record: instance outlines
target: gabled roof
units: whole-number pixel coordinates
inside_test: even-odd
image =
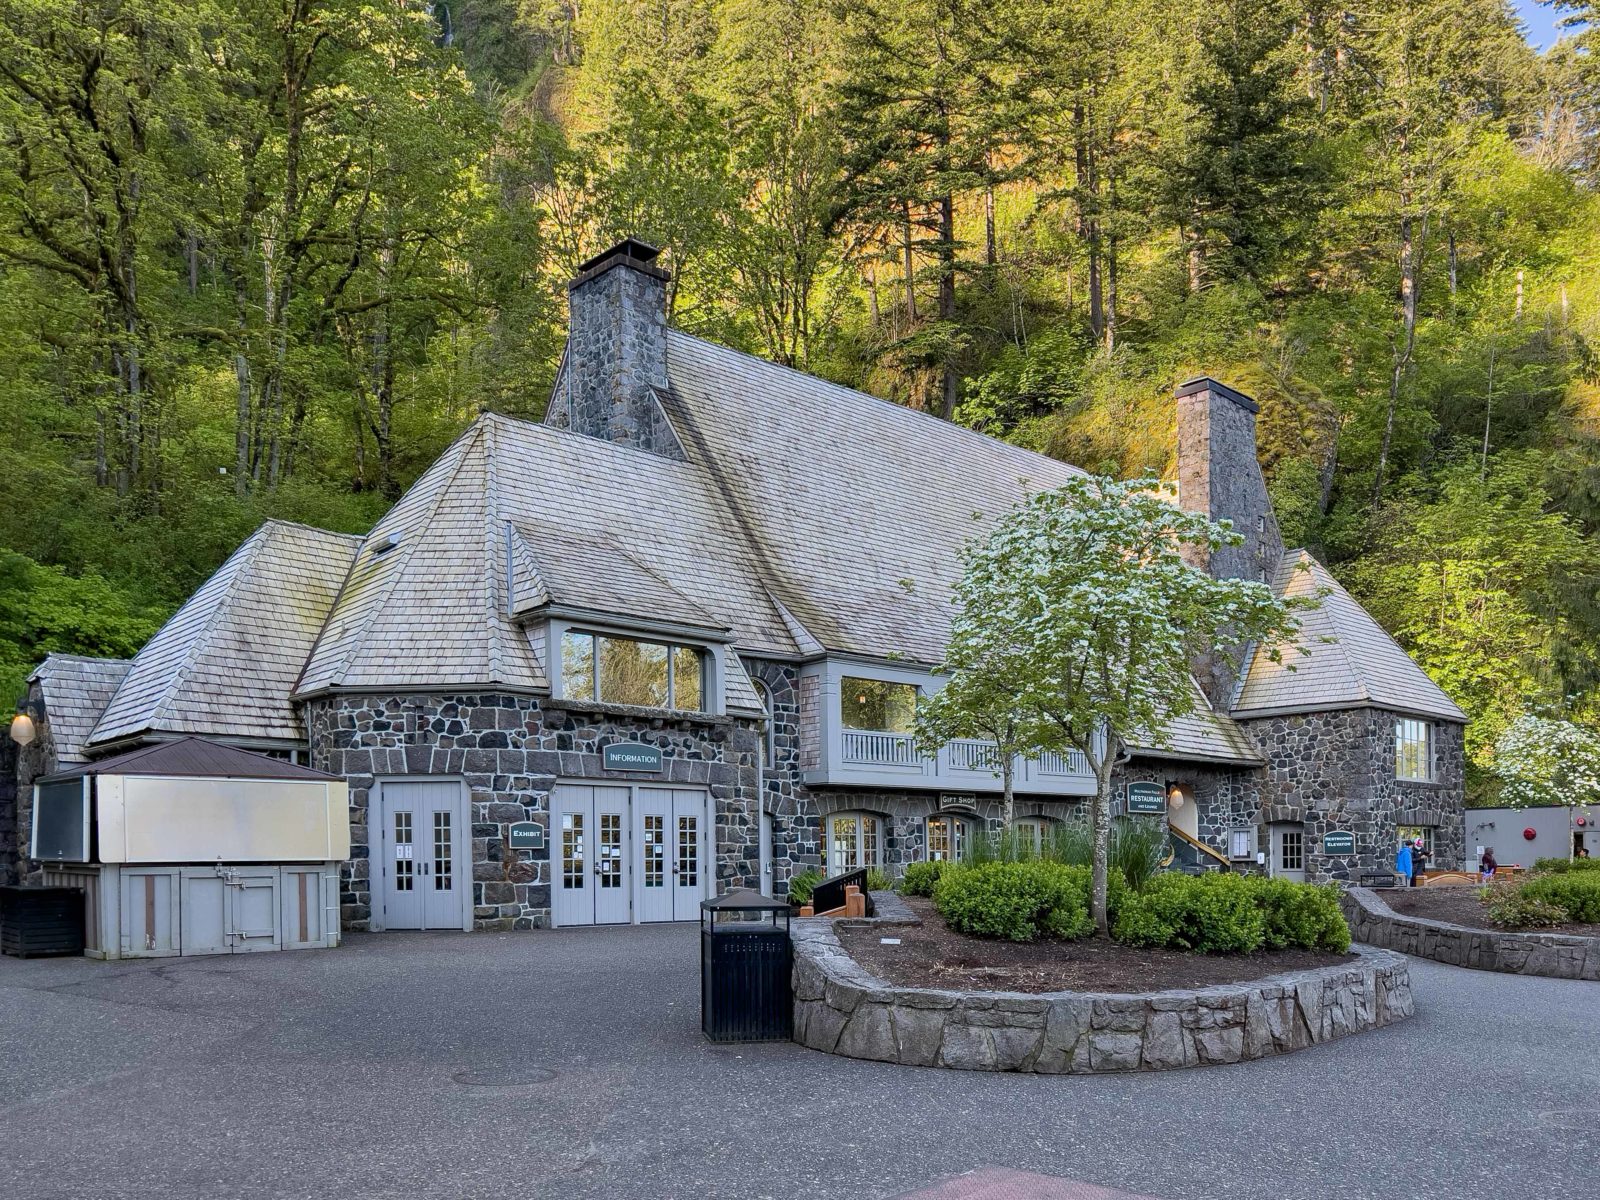
[[[1131,748],[1136,756],[1257,765],[1263,761],[1262,756],[1243,730],[1229,716],[1212,710],[1199,686],[1196,682],[1193,686],[1193,708],[1189,713],[1170,722],[1164,739],[1160,741],[1147,735],[1132,738]]]
[[[1359,707],[1376,707],[1454,722],[1465,722],[1468,718],[1318,561],[1302,549],[1286,552],[1274,582],[1275,591],[1284,598],[1321,598],[1317,607],[1302,613],[1297,647],[1282,647],[1282,663],[1273,663],[1265,647],[1256,647],[1230,713],[1237,718]]]
[[[302,740],[305,735],[290,699],[293,685],[353,557],[359,538],[280,521],[268,521],[223,564],[139,652],[95,727],[90,744],[102,745],[145,734],[201,733],[209,735]]]
[[[46,776],[41,783],[90,775],[125,775],[321,781],[337,781],[341,777],[275,758],[195,737],[185,737],[154,744]]]
[[[87,657],[51,653],[30,676],[28,681],[37,686],[44,700],[50,736],[58,766],[65,766],[86,760],[85,749],[95,725],[132,665],[132,660]]]

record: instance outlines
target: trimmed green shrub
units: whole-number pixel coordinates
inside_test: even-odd
[[[940,873],[933,894],[936,909],[951,928],[973,935],[1028,942],[1046,936],[1070,939],[1087,935],[1093,928],[1088,911],[1089,874],[1086,869],[1038,861],[1017,863],[995,862],[946,866]]]
[[[1249,883],[1265,919],[1264,946],[1269,949],[1299,948],[1328,950],[1340,953],[1348,952],[1351,939],[1348,925],[1341,911],[1337,886],[1297,883],[1282,879],[1249,878]]]
[[[1548,927],[1565,923],[1568,918],[1564,909],[1545,899],[1524,894],[1524,884],[1519,882],[1503,882],[1490,885],[1485,891],[1484,898],[1488,917],[1494,925],[1509,929],[1522,929]]]
[[[1540,858],[1534,864],[1534,872],[1553,874],[1584,873],[1600,870],[1600,859],[1581,859]]]
[[[1152,880],[1143,892],[1125,895],[1114,924],[1114,938],[1127,944],[1215,953],[1247,953],[1260,948],[1265,940],[1267,919],[1248,880],[1235,874],[1213,873],[1196,876],[1166,873]]]
[[[945,863],[936,860],[916,862],[907,865],[901,878],[900,889],[903,894],[911,896],[931,897]]]
[[[1564,911],[1566,919],[1574,923],[1600,923],[1600,876],[1587,872],[1536,876],[1525,881],[1519,886],[1523,900],[1534,900],[1546,902]]]
[[[792,905],[803,906],[810,903],[815,886],[825,878],[819,869],[809,868],[791,876],[789,882],[788,897]]]

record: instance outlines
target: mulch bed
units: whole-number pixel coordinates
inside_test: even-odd
[[[1503,929],[1491,923],[1486,907],[1479,898],[1479,889],[1471,885],[1424,888],[1382,890],[1377,893],[1397,914],[1450,923],[1478,929]],[[1511,932],[1550,933],[1583,936],[1600,936],[1600,924],[1565,924],[1556,926],[1505,930]]]
[[[1209,955],[1129,947],[1098,936],[1067,942],[1055,940],[1021,943],[972,937],[949,929],[926,899],[910,898],[906,901],[923,921],[922,926],[837,927],[840,943],[864,968],[895,986],[955,990],[1039,993],[1058,991],[1133,993],[1251,981],[1275,974],[1350,963],[1356,956],[1304,950],[1266,951],[1251,955]],[[881,945],[882,937],[900,938],[900,945]]]

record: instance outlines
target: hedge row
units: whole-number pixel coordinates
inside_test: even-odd
[[[1339,907],[1336,888],[1220,873],[1200,875],[1166,874],[1153,879],[1142,892],[1134,892],[1113,874],[1107,896],[1114,939],[1133,945],[1213,953],[1239,953],[1296,947],[1346,952],[1350,945],[1349,931]],[[941,864],[939,871],[918,873],[917,887],[929,886],[938,912],[953,929],[973,935],[1027,942],[1041,937],[1076,938],[1093,931],[1088,911],[1090,870],[1046,862],[996,862],[972,866]]]

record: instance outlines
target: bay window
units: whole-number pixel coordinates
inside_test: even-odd
[[[632,706],[698,711],[705,710],[705,675],[704,652],[696,648],[595,633],[566,631],[561,638],[563,696],[568,699]]]

